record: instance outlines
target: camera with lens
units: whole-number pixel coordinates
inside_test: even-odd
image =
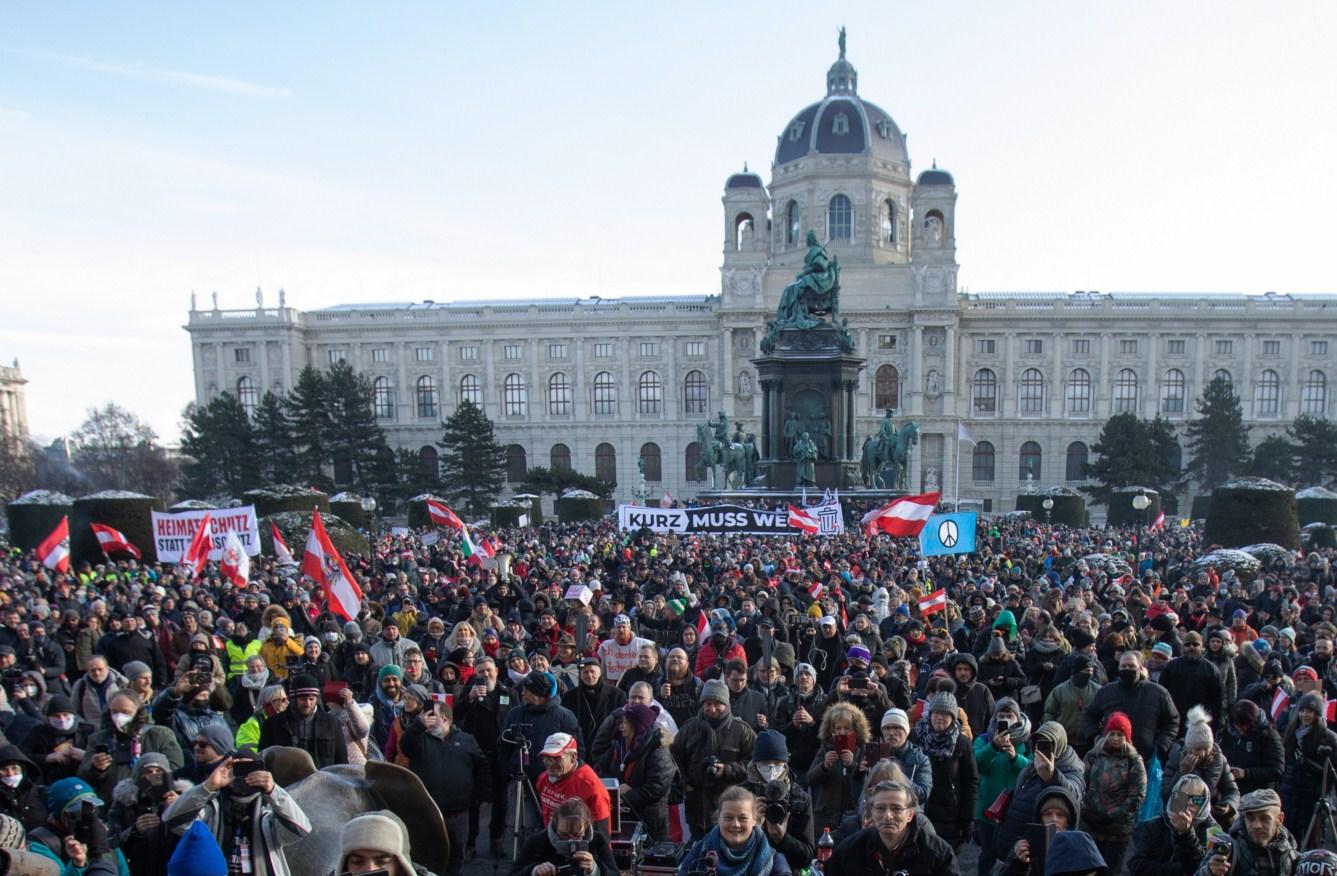
[[[709,775],[713,774],[715,766],[720,763],[718,756],[710,755],[703,759],[703,767],[706,774]]]
[[[765,802],[764,819],[767,823],[778,825],[783,823],[789,814],[788,795],[785,785],[781,782],[771,781],[766,784],[762,797]]]

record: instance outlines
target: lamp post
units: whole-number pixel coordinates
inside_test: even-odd
[[[1146,494],[1144,489],[1140,489],[1138,493],[1132,498],[1132,505],[1135,510],[1143,513],[1144,519],[1144,528],[1148,520],[1148,511],[1151,501]]]
[[[370,535],[371,561],[373,576],[378,575],[378,552],[377,547],[378,529],[374,515],[378,506],[376,499],[370,495],[365,495],[360,501],[361,507],[368,516],[367,527]]]
[[[1054,501],[1052,497],[1046,496],[1041,504],[1045,514],[1045,523],[1049,525],[1051,512],[1054,506]]]

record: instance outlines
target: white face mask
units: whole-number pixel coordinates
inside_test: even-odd
[[[6,786],[10,788],[16,788],[23,782],[23,776],[21,772],[17,774],[11,775],[0,776],[0,781]]]
[[[36,697],[38,694],[38,688],[32,685],[24,686],[24,693],[29,697]]]
[[[131,723],[134,719],[134,715],[118,712],[112,712],[110,717],[113,724],[118,730],[123,729]]]
[[[778,780],[784,775],[785,767],[783,764],[762,764],[758,766],[758,772],[762,779],[768,782]]]
[[[74,728],[76,719],[72,716],[66,716],[64,717],[53,717],[49,719],[51,726],[62,731],[68,731]]]

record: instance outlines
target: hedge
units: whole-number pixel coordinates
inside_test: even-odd
[[[1238,478],[1214,489],[1204,537],[1205,543],[1221,545],[1229,548],[1268,542],[1293,550],[1299,548],[1299,527],[1294,490],[1263,478]]]
[[[1107,524],[1113,526],[1133,526],[1144,527],[1155,521],[1162,509],[1160,493],[1149,488],[1130,487],[1120,489],[1111,493],[1108,503]],[[1135,510],[1132,503],[1133,499],[1139,492],[1143,492],[1150,501],[1148,508],[1142,511]]]
[[[71,564],[76,567],[85,562],[97,564],[106,559],[90,526],[94,522],[108,525],[122,532],[142,553],[142,562],[151,563],[157,560],[152,531],[151,511],[164,509],[162,502],[154,497],[123,491],[106,491],[78,498],[74,501],[70,518],[70,534]]]
[[[430,500],[446,504],[445,500],[439,496],[432,494],[424,493],[409,499],[407,505],[407,524],[410,529],[415,530],[432,525],[428,512],[426,502]]]
[[[24,551],[33,550],[58,526],[62,518],[71,514],[74,498],[55,491],[37,490],[25,494],[11,501],[6,508],[11,544]]]
[[[1211,494],[1201,494],[1193,498],[1190,515],[1192,520],[1206,519],[1210,511],[1211,499]]]
[[[1053,500],[1053,507],[1048,513],[1048,522],[1072,526],[1086,526],[1088,521],[1087,509],[1083,497],[1075,492],[1064,488],[1056,488],[1046,493],[1018,495],[1016,503],[1016,510],[1029,511],[1034,519],[1041,521],[1046,520],[1046,513],[1042,504],[1047,497]]]
[[[268,556],[274,556],[274,548],[270,525],[271,521],[277,525],[295,560],[301,561],[312,522],[312,511],[288,511],[266,516],[258,521],[262,553]],[[345,554],[369,555],[369,544],[365,536],[344,520],[336,515],[322,512],[321,519],[336,549]]]
[[[1329,525],[1318,525],[1305,528],[1308,536],[1308,550],[1328,548],[1337,548],[1337,529]]]
[[[556,500],[555,509],[559,521],[563,523],[578,522],[600,520],[604,515],[604,500],[597,498],[562,497]]]
[[[330,511],[329,496],[325,493],[308,487],[289,485],[272,485],[243,493],[243,498],[246,504],[254,504],[257,517],[264,517],[287,511],[310,512],[315,506],[324,514]]]
[[[1320,486],[1315,486],[1296,492],[1296,507],[1298,519],[1301,526],[1311,523],[1337,524],[1337,493]]]
[[[363,508],[361,502],[363,497],[350,493],[344,492],[331,497],[329,501],[329,509],[331,513],[342,518],[356,528],[361,529],[366,529],[370,522],[370,516]]]

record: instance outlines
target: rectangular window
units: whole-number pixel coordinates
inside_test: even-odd
[[[1280,355],[1281,349],[1281,344],[1279,340],[1263,340],[1263,355],[1274,356]]]
[[[893,334],[878,335],[878,348],[884,350],[892,350],[896,349],[897,341],[897,336]]]
[[[475,345],[468,345],[459,347],[459,359],[466,362],[475,361],[479,360],[479,347]]]
[[[1072,352],[1075,354],[1090,354],[1090,339],[1074,339],[1072,342]]]
[[[611,358],[613,354],[613,345],[609,342],[595,342],[593,355],[597,358]]]
[[[1030,355],[1043,355],[1043,341],[1040,339],[1024,339],[1024,353]]]
[[[1311,340],[1309,343],[1309,352],[1311,356],[1326,356],[1328,352],[1328,342],[1325,340]]]
[[[983,506],[982,510],[986,513],[991,513],[993,510],[993,499],[983,499]]]
[[[641,357],[653,357],[657,355],[657,343],[652,341],[641,341],[639,347]]]
[[[387,363],[389,360],[389,352],[387,348],[375,348],[371,351],[373,363]]]
[[[996,341],[993,339],[976,339],[976,354],[994,355],[996,351]]]
[[[503,349],[504,359],[513,361],[522,359],[522,346],[518,344],[506,344]]]
[[[568,356],[567,349],[567,345],[564,343],[550,343],[548,346],[548,357],[551,359],[564,359]]]
[[[418,362],[429,362],[433,361],[433,356],[434,352],[432,347],[415,347],[415,360]]]
[[[1120,341],[1120,353],[1124,355],[1136,355],[1137,351],[1138,343],[1136,339],[1124,339]]]
[[[346,357],[345,351],[341,349],[331,349],[327,351],[328,361],[331,365],[344,361]]]
[[[250,349],[245,347],[234,348],[234,361],[239,364],[249,363],[251,360]]]
[[[1183,355],[1186,351],[1186,341],[1182,339],[1172,339],[1167,342],[1167,352],[1171,355]]]
[[[687,357],[703,357],[705,354],[705,343],[702,341],[687,341],[685,345],[685,352]]]
[[[1233,352],[1233,340],[1216,340],[1214,347],[1216,355],[1221,356],[1231,355]]]

